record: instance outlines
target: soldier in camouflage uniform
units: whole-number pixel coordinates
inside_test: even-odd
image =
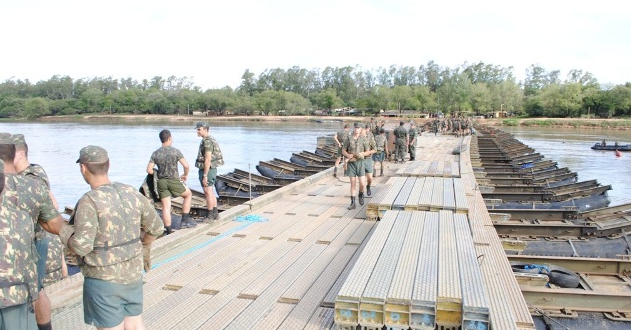
[[[172,137],[169,130],[163,130],[158,134],[163,146],[152,153],[147,168],[147,173],[158,176],[157,184],[159,197],[162,205],[162,217],[165,228],[165,234],[171,234],[172,230],[171,223],[171,200],[172,196],[183,196],[181,227],[187,228],[197,226],[195,222],[190,221],[190,211],[192,199],[192,193],[185,183],[187,179],[189,171],[189,166],[181,152],[176,148],[172,147]],[[182,165],[184,173],[180,177],[178,170],[178,162]],[[154,174],[154,165],[157,165],[158,172]],[[178,227],[173,229],[180,229]]]
[[[17,160],[18,166],[23,166],[22,159],[18,160],[17,156],[15,139],[23,141],[23,137],[7,135],[3,133],[0,139],[0,157],[5,163],[6,186],[5,190],[5,202],[15,207],[25,211],[30,215],[35,232],[35,243],[38,255],[37,269],[38,275],[38,301],[35,305],[36,319],[40,330],[52,330],[50,301],[43,289],[43,279],[46,273],[46,266],[49,243],[55,236],[46,236],[44,230],[57,234],[61,226],[63,219],[55,206],[45,181],[34,175],[19,175],[14,165]],[[39,173],[44,171],[36,169],[32,172]]]
[[[81,197],[77,203],[68,223],[61,228],[59,236],[66,247],[78,256],[77,261],[84,277],[83,292],[84,322],[100,328],[123,327],[133,329],[144,329],[142,318],[143,293],[142,270],[149,271],[151,267],[150,253],[152,242],[165,231],[162,222],[151,202],[134,188],[128,185],[110,181],[108,176],[109,162],[107,151],[99,146],[88,146],[81,149],[78,161],[82,176],[92,189]]]
[[[217,200],[213,189],[216,181],[217,171],[217,167],[224,164],[223,156],[220,148],[216,140],[209,132],[209,124],[205,122],[198,122],[196,125],[197,136],[202,137],[195,166],[199,169],[198,174],[200,182],[203,188],[207,204],[208,215],[203,222],[213,222],[219,219],[217,204]]]
[[[363,193],[366,179],[365,175],[364,158],[369,149],[368,141],[361,136],[361,125],[355,122],[354,127],[353,135],[348,138],[345,142],[342,150],[343,154],[348,160],[348,168],[347,173],[350,179],[351,187],[350,185],[351,203],[348,209],[351,210],[356,208],[355,198],[356,177],[359,182],[359,191],[358,198],[360,205],[364,205],[364,197]]]
[[[368,123],[362,131],[361,136],[367,140],[369,146],[368,151],[364,153],[365,157],[364,159],[364,163],[366,175],[366,195],[371,197],[371,187],[374,170],[374,166],[372,158],[372,155],[376,153],[376,143],[373,135],[370,130],[372,129]]]
[[[407,131],[404,126],[404,122],[401,120],[399,127],[395,128],[393,132],[395,136],[395,148],[396,146],[395,154],[396,162],[403,162],[405,158],[406,149],[409,144],[408,135]]]
[[[344,124],[346,125],[333,136],[338,148],[337,151],[337,156],[335,164],[333,177],[337,177],[337,172],[339,164],[342,159],[342,150],[344,143],[344,141],[348,139],[349,135],[349,128],[348,124]],[[346,172],[347,166],[346,162],[343,162],[344,173]]]
[[[375,172],[375,177],[384,175],[383,173],[384,165],[383,163],[387,154],[389,153],[387,140],[385,135],[385,131],[383,128],[379,128],[379,134],[375,138],[376,151],[372,158],[374,163],[379,162],[380,164],[380,173],[378,176]],[[376,168],[375,171],[376,173]]]
[[[409,140],[409,147],[410,161],[414,161],[416,157],[416,146],[417,136],[420,135],[418,131],[414,122],[410,122],[410,128],[408,132]]]
[[[32,303],[38,296],[36,261],[37,253],[34,244],[34,229],[29,215],[25,212],[9,206],[4,200],[4,195],[0,195],[0,246],[2,253],[0,261],[0,329],[6,330],[17,329],[24,329],[33,330],[37,329]],[[4,162],[0,159],[0,194],[5,190]]]

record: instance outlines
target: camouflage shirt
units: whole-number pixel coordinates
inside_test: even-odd
[[[181,151],[176,148],[170,146],[166,147],[163,146],[152,153],[150,160],[150,162],[155,164],[158,168],[157,174],[159,179],[179,179],[178,165],[178,161],[184,157],[181,152]]]
[[[224,162],[221,150],[216,140],[209,134],[208,136],[202,139],[200,145],[196,162],[195,166],[200,169],[204,169],[205,153],[210,150],[211,154],[211,168],[215,168],[224,164]]]
[[[122,284],[129,284],[141,279],[142,259],[141,230],[150,235],[157,236],[163,233],[163,223],[150,201],[138,192],[131,186],[119,183],[108,183],[91,190],[80,198],[71,216],[70,224],[74,224],[74,235],[69,239],[68,244],[78,256],[77,261],[84,276]]]
[[[62,257],[64,254],[64,247],[59,237],[59,236],[46,232],[45,234],[49,240],[48,253],[46,263],[45,277],[43,278],[43,282],[45,286],[55,283],[63,278],[62,271],[62,265],[63,261]]]
[[[355,137],[351,136],[345,142],[343,146],[344,150],[348,153],[353,155],[356,154],[370,150],[368,139],[362,136],[357,137],[359,138],[353,138]]]
[[[45,184],[48,189],[50,189],[50,186],[49,179],[46,172],[45,171],[40,165],[36,164],[31,164],[21,172],[19,173],[18,174],[33,178],[42,180]]]
[[[368,134],[365,138],[367,139],[369,147],[368,151],[375,150],[376,150],[376,142],[374,137],[372,134]]]
[[[336,133],[337,139],[343,146],[345,142],[349,137],[349,133],[347,130],[343,129]]]
[[[405,140],[407,135],[408,135],[407,131],[404,127],[400,125],[395,128],[393,132],[397,140],[401,141],[402,139],[403,141]]]
[[[418,133],[416,128],[410,128],[410,130],[408,132],[410,142],[411,144],[416,137],[417,137]]]
[[[385,151],[387,141],[385,135],[377,135],[375,138],[375,143],[377,152],[380,152]]]
[[[9,307],[26,303],[29,301],[29,295],[34,301],[38,296],[36,264],[37,260],[37,253],[34,244],[34,232],[33,225],[28,214],[3,202],[0,206],[0,251],[2,251],[2,255],[0,259],[0,308]]]
[[[46,222],[57,217],[60,213],[56,210],[54,206],[48,190],[41,180],[34,179],[23,175],[13,174],[6,174],[6,183],[4,195],[7,203],[15,208],[25,211],[30,215],[32,221],[35,226],[35,239],[38,240],[42,238],[44,234],[44,229],[38,223],[39,221]]]

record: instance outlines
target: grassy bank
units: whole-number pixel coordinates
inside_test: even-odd
[[[493,126],[512,126],[535,127],[553,127],[574,128],[597,129],[616,129],[627,130],[631,129],[631,120],[627,119],[592,119],[570,118],[565,119],[539,118],[534,119],[528,118],[508,118],[506,119],[495,119],[485,120],[486,124]]]

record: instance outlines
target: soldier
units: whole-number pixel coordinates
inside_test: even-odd
[[[351,210],[356,208],[355,198],[356,177],[359,182],[359,192],[358,197],[360,205],[364,205],[364,197],[363,193],[366,179],[365,174],[364,160],[365,154],[369,149],[367,140],[360,135],[361,131],[361,125],[355,122],[354,127],[353,135],[346,140],[342,151],[343,155],[348,159],[348,165],[347,173],[350,179],[351,186],[350,187],[351,203],[348,209]]]
[[[376,152],[372,157],[373,161],[380,163],[380,173],[378,176],[375,172],[375,177],[379,176],[383,176],[384,165],[383,163],[387,154],[389,154],[388,145],[387,140],[385,134],[385,130],[381,127],[379,133],[375,138]],[[376,168],[375,171],[376,173]]]
[[[0,239],[0,249],[4,262],[0,263],[0,329],[6,330],[15,329],[25,329],[32,330],[37,329],[32,303],[38,296],[36,261],[37,255],[34,243],[34,232],[32,222],[28,213],[11,207],[3,201],[3,193],[5,185],[4,162],[0,159],[0,231],[2,235]]]
[[[349,128],[348,124],[345,124],[342,130],[340,130],[334,135],[334,139],[338,147],[337,152],[337,156],[334,169],[334,173],[333,176],[337,178],[337,170],[340,162],[342,158],[342,150],[344,142],[344,141],[348,139],[349,135]],[[344,173],[346,173],[347,166],[346,162],[343,162],[343,165]]]
[[[366,175],[366,195],[371,197],[371,185],[374,171],[374,167],[372,157],[372,155],[376,153],[376,143],[374,138],[371,132],[370,133],[371,128],[368,123],[362,131],[361,136],[367,140],[369,148],[367,152],[364,153],[365,157],[364,159],[364,163]]]
[[[409,137],[409,147],[410,161],[414,161],[416,156],[416,147],[417,135],[420,135],[417,130],[414,122],[410,122],[410,129],[408,133]]]
[[[409,144],[408,136],[407,131],[404,126],[404,122],[400,120],[400,125],[396,128],[395,128],[393,132],[395,136],[395,148],[396,146],[395,155],[395,162],[399,163],[404,161],[406,152],[406,149]]]
[[[38,223],[36,231],[36,240],[42,240],[48,247],[48,254],[45,259],[45,273],[41,283],[45,286],[52,284],[68,276],[67,267],[64,256],[63,246],[58,236],[44,231]],[[28,147],[23,134],[13,134],[12,137],[16,150],[16,154],[14,162],[15,170],[20,174],[38,180],[44,184],[47,188],[55,209],[59,208],[56,200],[50,189],[50,183],[46,172],[39,164],[31,164],[28,159]],[[44,291],[40,291],[40,297],[35,304],[35,311],[38,324],[45,324],[50,322],[51,313],[49,304],[42,303],[49,300]],[[48,306],[47,310],[42,309]],[[44,255],[39,257],[43,259]]]
[[[199,169],[198,174],[200,182],[203,188],[207,204],[208,216],[203,220],[206,222],[213,222],[219,219],[217,204],[217,200],[213,188],[216,181],[217,171],[217,167],[223,165],[224,162],[221,150],[216,140],[209,132],[209,124],[205,122],[198,122],[196,125],[197,136],[202,137],[195,166]]]
[[[25,211],[29,214],[35,233],[34,239],[38,256],[37,263],[37,287],[39,291],[37,301],[34,305],[38,327],[41,330],[52,329],[50,301],[43,289],[43,279],[46,273],[46,264],[49,245],[49,238],[55,238],[44,234],[44,230],[57,234],[62,223],[63,219],[55,207],[49,191],[46,185],[46,180],[34,179],[35,175],[19,175],[14,165],[16,161],[16,148],[14,137],[7,133],[1,133],[0,142],[0,159],[4,160],[6,181],[5,190],[5,203]],[[17,162],[21,167],[22,161]]]
[[[165,228],[165,235],[172,234],[171,207],[171,200],[172,196],[179,196],[183,197],[182,213],[181,225],[177,229],[181,227],[187,228],[197,226],[195,222],[190,221],[190,211],[192,199],[192,193],[188,187],[184,184],[187,179],[189,171],[189,166],[181,152],[176,148],[172,147],[172,137],[170,131],[165,129],[160,132],[159,136],[162,146],[152,153],[151,157],[146,170],[148,174],[155,175],[158,177],[157,184],[159,197],[162,205],[162,218]],[[178,170],[178,162],[182,165],[184,173],[180,177]],[[158,172],[154,174],[154,165],[157,165]]]
[[[92,189],[80,198],[76,205],[68,223],[64,224],[60,231],[59,236],[66,247],[78,256],[77,261],[84,277],[83,292],[84,322],[99,328],[112,328],[127,329],[144,329],[142,318],[143,293],[142,270],[149,271],[151,267],[150,253],[152,242],[165,231],[162,222],[150,201],[131,186],[110,181],[108,176],[109,158],[106,150],[97,146],[88,146],[80,149],[79,165],[82,176]]]

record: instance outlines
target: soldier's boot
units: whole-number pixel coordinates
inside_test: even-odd
[[[351,203],[349,207],[348,206],[348,210],[352,210],[356,208],[355,199],[354,195],[352,198],[351,196]]]
[[[191,221],[190,216],[190,214],[183,214],[182,217],[181,224],[181,228],[191,228],[197,226],[197,223],[193,221]]]
[[[366,194],[367,196],[371,196],[371,189],[370,185],[365,186],[367,187]],[[363,205],[361,202],[359,203]]]
[[[164,236],[165,234],[165,236],[170,234],[172,233],[172,229],[171,226],[165,226]]]
[[[217,207],[213,207],[212,212],[212,217],[215,221],[218,220],[219,220],[219,216],[218,209]]]
[[[382,178],[384,174],[383,173],[383,165],[380,170],[380,175]]]
[[[360,205],[364,205],[364,194],[363,192],[359,192],[358,199]]]
[[[337,172],[338,168],[336,167],[334,167],[334,171],[333,176],[336,177],[337,177]]]

